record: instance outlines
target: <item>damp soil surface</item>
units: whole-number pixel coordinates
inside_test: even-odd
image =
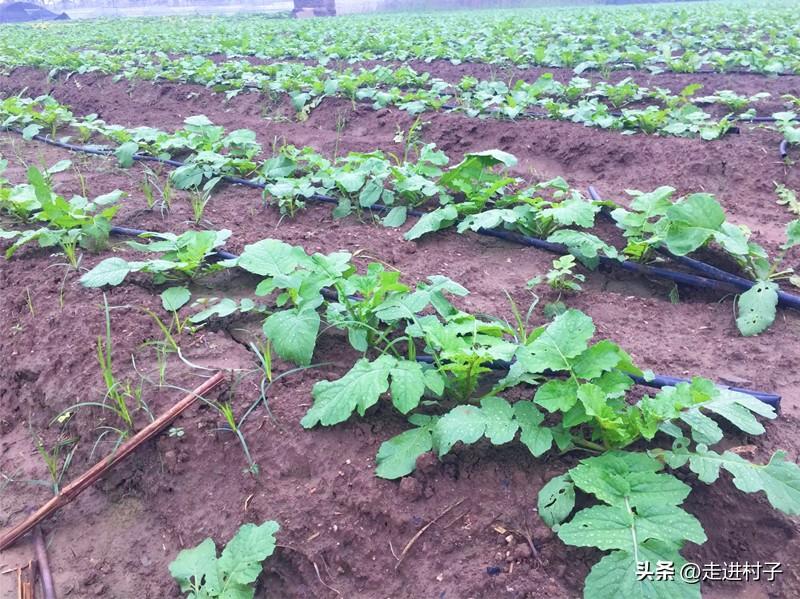
[[[180,596],[166,568],[178,552],[209,537],[224,544],[242,523],[276,519],[281,525],[276,553],[267,562],[256,596],[264,598],[579,598],[583,579],[600,553],[563,545],[540,521],[535,511],[537,492],[545,482],[575,463],[576,455],[535,460],[521,445],[459,447],[442,460],[424,459],[415,473],[398,482],[374,477],[375,455],[380,443],[405,429],[404,420],[384,404],[339,426],[305,431],[298,423],[310,405],[313,382],[343,374],[355,359],[344,338],[325,333],[317,347],[313,368],[276,377],[261,399],[259,366],[248,344],[259,339],[259,319],[243,315],[175,336],[182,353],[158,353],[164,337],[150,312],[167,321],[156,288],[146,277],[134,277],[105,293],[112,333],[115,377],[142,393],[135,426],[140,428],[219,368],[234,371],[224,388],[207,396],[208,402],[229,402],[239,416],[256,403],[242,430],[259,476],[251,475],[239,439],[222,429],[223,420],[212,406],[202,403],[43,525],[59,596],[151,599]],[[48,249],[25,248],[0,266],[0,527],[14,524],[52,495],[49,487],[28,481],[50,481],[35,441],[76,447],[64,484],[114,448],[119,421],[107,410],[74,405],[101,401],[106,391],[96,356],[97,339],[105,334],[104,293],[83,288],[63,257]],[[552,291],[526,291],[526,281],[549,270],[553,255],[490,238],[446,232],[415,243],[402,240],[403,229],[386,229],[365,218],[333,219],[329,207],[310,205],[291,220],[264,203],[257,190],[227,185],[214,194],[197,225],[186,193],[176,192],[169,206],[147,207],[141,185],[146,177],[164,184],[168,171],[138,165],[123,171],[114,160],[74,154],[7,133],[0,135],[0,153],[9,160],[8,180],[23,182],[26,163],[49,164],[68,157],[75,168],[54,176],[58,192],[68,197],[87,188],[91,197],[118,188],[128,192],[115,224],[176,233],[189,228],[230,228],[229,251],[271,236],[315,252],[351,251],[362,266],[377,260],[399,270],[408,283],[444,273],[472,291],[459,305],[468,310],[512,318],[508,296],[525,309],[538,299],[533,321],[544,322],[540,306],[560,298]],[[444,149],[455,163],[468,151],[499,148],[517,155],[519,176],[541,179],[562,175],[575,187],[596,186],[603,196],[625,201],[624,190],[671,185],[683,192],[714,192],[734,222],[748,225],[756,240],[775,253],[791,215],[774,201],[773,180],[800,189],[800,170],[779,160],[777,133],[753,126],[717,142],[608,133],[564,122],[479,120],[456,114],[425,114],[420,136]],[[598,337],[616,340],[642,368],[674,376],[698,375],[783,395],[782,413],[762,437],[732,436],[730,443],[762,461],[780,447],[796,462],[800,448],[799,315],[783,308],[768,332],[744,339],[735,330],[733,298],[694,290],[669,286],[616,271],[589,272],[582,292],[559,299],[593,317]],[[228,100],[194,85],[116,83],[105,77],[85,75],[47,82],[39,71],[20,70],[0,80],[0,92],[51,93],[79,114],[98,113],[107,123],[175,129],[189,115],[202,113],[225,128],[253,128],[266,149],[276,142],[311,146],[326,154],[373,150],[402,153],[395,136],[412,126],[411,115],[327,99],[302,124],[289,119],[288,107],[250,93]],[[701,520],[710,541],[685,553],[694,562],[782,562],[783,571],[774,582],[706,584],[706,597],[719,598],[799,597],[797,522],[776,513],[761,496],[741,494],[726,477],[710,488],[687,476],[694,490],[686,507]],[[231,271],[202,280],[192,289],[197,297],[249,295],[255,281]],[[28,562],[32,548],[27,540],[0,554],[0,572]],[[79,268],[87,270],[109,255],[134,256],[120,238],[103,254],[83,253]],[[0,574],[0,599],[15,598],[15,574]],[[275,373],[291,369],[278,361]]]

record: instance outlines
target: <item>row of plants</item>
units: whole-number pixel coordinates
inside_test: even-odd
[[[359,357],[345,375],[313,384],[313,403],[301,423],[306,429],[342,423],[386,400],[413,427],[383,442],[376,457],[376,476],[394,480],[412,473],[419,455],[431,451],[441,457],[458,445],[485,443],[499,445],[519,441],[535,458],[576,450],[590,456],[546,484],[538,495],[539,514],[565,544],[610,551],[592,569],[585,582],[585,596],[623,596],[626,592],[698,597],[700,588],[682,581],[637,580],[635,573],[639,561],[683,561],[680,552],[687,541],[701,544],[706,539],[700,521],[680,507],[691,490],[679,470],[688,468],[703,483],[715,482],[724,468],[744,493],[763,492],[772,506],[793,516],[800,513],[800,469],[778,450],[766,464],[751,463],[732,450],[716,451],[711,447],[724,443],[725,429],[756,435],[766,432],[757,417],[775,418],[774,408],[749,396],[717,387],[702,377],[633,400],[634,376],[648,377],[615,342],[605,339],[594,342],[595,328],[590,317],[574,309],[560,310],[552,321],[533,327],[512,302],[513,320],[466,312],[454,303],[469,290],[441,274],[412,285],[376,261],[361,269],[348,252],[309,255],[303,248],[270,238],[251,244],[235,259],[210,263],[207,259],[230,232],[190,231],[180,235],[162,234],[149,243],[131,242],[133,248],[157,257],[134,263],[110,257],[80,278],[87,288],[120,284],[131,271],[148,273],[156,284],[167,285],[161,299],[173,297],[177,285],[222,268],[238,267],[260,278],[251,293],[262,301],[228,300],[235,308],[223,313],[218,306],[193,315],[194,322],[242,311],[261,313],[265,338],[279,358],[303,367],[313,363],[319,335],[340,331]],[[262,561],[272,551],[273,522],[247,528],[240,541],[217,558],[212,541],[179,556],[171,569],[182,589],[198,596],[226,596],[219,588],[229,588],[248,598]],[[165,308],[177,313],[188,305],[188,296],[182,301],[164,301]],[[109,278],[111,265],[127,264],[121,277]],[[34,192],[44,197],[43,183],[31,183]],[[503,374],[496,376],[499,360],[508,366]],[[234,563],[250,564],[238,575]]]
[[[593,84],[583,77],[575,77],[566,84],[556,81],[549,72],[530,83],[520,80],[512,84],[499,80],[481,80],[468,76],[453,84],[403,66],[396,68],[377,66],[369,68],[337,70],[297,63],[253,64],[244,60],[216,62],[204,57],[171,58],[165,55],[109,55],[83,51],[69,54],[43,55],[26,53],[7,67],[32,66],[50,69],[50,75],[97,72],[115,75],[117,79],[186,82],[204,85],[231,98],[246,90],[262,91],[271,95],[288,94],[299,118],[304,119],[326,97],[339,97],[370,103],[376,109],[392,105],[413,113],[444,109],[461,111],[471,116],[507,118],[535,117],[576,122],[607,129],[717,139],[730,129],[732,120],[753,118],[757,114],[751,105],[770,96],[765,92],[747,96],[728,90],[716,90],[711,95],[698,96],[699,84],[690,85],[677,94],[662,88],[646,88],[627,78],[615,84],[604,82]],[[699,105],[716,105],[730,112],[720,120],[714,118]],[[786,96],[787,103],[797,103],[797,98]]]
[[[65,124],[76,128],[84,142],[98,133],[120,144],[115,152],[123,166],[129,166],[138,151],[159,157],[186,156],[186,162],[169,175],[178,189],[202,188],[209,194],[224,176],[247,176],[264,186],[264,197],[276,202],[282,213],[292,216],[311,198],[336,196],[335,218],[364,210],[383,211],[382,225],[393,227],[403,226],[410,214],[421,217],[404,235],[408,241],[453,226],[460,232],[501,228],[562,245],[588,268],[596,268],[600,256],[615,260],[652,261],[661,247],[680,257],[711,246],[734,260],[755,285],[739,297],[737,324],[743,335],[754,335],[764,330],[774,321],[779,292],[778,279],[789,279],[793,272],[781,266],[786,254],[800,239],[800,220],[788,222],[785,241],[780,254],[771,258],[763,247],[752,241],[746,228],[729,223],[721,206],[711,194],[691,194],[675,202],[673,189],[665,186],[650,193],[634,192],[630,208],[589,200],[560,178],[531,185],[507,171],[516,165],[515,156],[496,150],[468,154],[460,163],[448,168],[449,158],[432,144],[408,147],[403,159],[379,153],[351,153],[331,161],[310,148],[281,147],[268,159],[258,160],[261,149],[252,130],[236,130],[229,134],[202,116],[188,117],[184,128],[172,134],[146,127],[132,129],[106,124],[92,115],[79,122],[61,105],[47,96],[33,100],[11,97],[0,104],[0,116],[6,116],[4,124],[20,126],[29,137],[47,125],[53,132]],[[608,211],[629,242],[621,252],[593,233],[596,216],[602,210]],[[417,160],[409,159],[413,149]]]
[[[738,69],[767,74],[800,71],[797,54],[797,27],[793,18],[794,4],[785,0],[770,0],[757,6],[716,3],[708,7],[688,6],[631,7],[612,11],[589,7],[440,14],[406,14],[402,20],[387,15],[368,15],[323,21],[258,18],[169,18],[96,21],[90,29],[73,23],[50,23],[45,27],[10,27],[0,44],[0,57],[15,57],[23,49],[35,54],[87,49],[105,53],[119,52],[121,48],[141,52],[157,50],[174,54],[207,54],[248,55],[264,59],[301,58],[325,62],[331,60],[449,60],[455,64],[468,61],[525,66],[569,67],[579,72],[586,69],[636,68],[657,71],[693,72],[705,67],[721,71]]]

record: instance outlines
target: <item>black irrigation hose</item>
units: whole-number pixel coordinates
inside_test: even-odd
[[[726,282],[721,281],[659,267],[650,266],[627,260],[620,260],[603,256],[598,256],[599,262],[604,265],[623,269],[645,277],[653,277],[664,278],[680,284],[696,287],[716,290],[727,293],[733,291],[732,285]],[[493,229],[479,229],[477,233],[502,239],[515,243],[528,246],[558,254],[565,255],[570,253],[566,246],[548,241],[503,230]]]
[[[638,385],[656,388],[661,388],[669,386],[674,386],[680,383],[691,383],[691,379],[676,377],[659,375],[655,375],[649,380],[639,376],[628,373],[624,373]],[[780,408],[781,396],[766,392],[731,386],[716,384],[717,387],[749,395],[775,408]],[[494,370],[507,370],[511,367],[511,362],[502,360],[487,363],[488,367]],[[417,361],[429,364],[433,363],[433,358],[429,355],[417,355]]]
[[[690,380],[675,377],[655,375],[651,380],[628,374],[637,384],[657,388],[675,385],[682,382],[690,382]],[[726,387],[722,385],[718,386],[749,395],[776,408],[780,406],[781,396],[772,394],[766,392],[735,387]],[[123,227],[112,227],[110,233],[118,235],[131,236],[152,235],[153,232]],[[213,254],[222,259],[236,260],[239,256],[222,250],[218,250]],[[509,368],[510,363],[505,361],[496,361],[489,364],[491,368],[501,370]],[[434,359],[430,356],[420,355],[416,359],[421,362],[432,363]],[[329,299],[335,299],[339,296],[334,292],[323,290],[323,294]],[[548,244],[556,247],[559,244]]]
[[[788,157],[788,142],[785,138],[780,142],[779,147],[779,152],[782,160],[786,160]]]
[[[600,261],[607,264],[615,265],[639,274],[659,276],[690,285],[720,289],[725,284],[721,281],[706,279],[687,274],[625,261],[620,261],[600,256]],[[477,233],[545,250],[553,253],[564,254],[569,253],[568,249],[562,245],[527,236],[515,234],[507,231],[491,229],[479,229]],[[109,150],[92,149],[56,141],[37,135],[34,139],[69,150],[97,155],[109,156],[113,153]],[[684,379],[665,376],[656,376],[649,381],[630,375],[639,384],[658,388],[688,381]],[[732,390],[750,395],[775,407],[779,407],[781,397],[774,394],[741,388],[728,387]],[[134,237],[145,235],[155,235],[159,233],[127,227],[113,226],[109,229],[111,234]],[[133,160],[146,160],[181,166],[181,162],[134,153]],[[224,177],[228,182],[263,189],[266,185],[236,177]],[[238,259],[238,255],[222,250],[216,250],[212,255],[219,259],[232,260]],[[337,199],[326,196],[316,195],[309,199],[327,203],[338,203]],[[369,209],[383,212],[391,209],[387,206],[376,204]],[[409,214],[416,216],[425,214],[417,210],[408,210]],[[491,367],[509,367],[507,363],[503,366],[498,363]],[[418,356],[421,362],[430,356]],[[334,297],[335,293],[331,292],[324,295]],[[8,129],[18,133],[16,129]]]
[[[691,382],[690,379],[675,377],[658,375],[654,376],[652,380],[647,381],[640,377],[634,375],[628,374],[637,384],[658,388],[669,386],[674,386],[683,382]],[[752,396],[776,408],[780,407],[781,396],[774,394],[737,387],[724,385],[716,385],[719,387]]]
[[[765,116],[745,117],[737,116],[730,120],[746,123],[776,122],[775,118],[771,116]],[[520,115],[526,118],[533,119],[554,120],[551,116],[546,113],[533,111],[523,111]],[[444,104],[439,108],[449,111],[465,110],[464,106],[452,104]],[[728,134],[741,134],[741,128],[734,126],[730,126],[726,132]],[[624,116],[621,111],[612,111],[607,114],[616,118],[620,118]],[[496,109],[489,111],[489,114],[499,113],[500,111]]]

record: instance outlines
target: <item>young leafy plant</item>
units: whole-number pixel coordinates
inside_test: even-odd
[[[562,291],[571,291],[576,292],[581,290],[581,283],[585,281],[585,276],[579,273],[576,273],[572,270],[577,266],[575,256],[568,254],[553,260],[552,267],[544,276],[537,276],[527,282],[528,287],[533,287],[545,282],[551,289]]]
[[[128,242],[129,247],[143,252],[160,254],[159,258],[143,261],[130,261],[117,257],[107,258],[81,277],[81,283],[87,287],[115,286],[121,284],[129,273],[142,272],[152,274],[155,283],[160,284],[170,281],[182,281],[194,279],[224,268],[217,262],[211,264],[208,260],[231,235],[231,230],[224,229],[219,231],[187,231],[179,235],[168,233],[151,233],[140,236],[146,239],[156,239],[150,243]]]
[[[800,468],[777,451],[767,466],[752,463],[732,452],[717,453],[708,447],[723,442],[725,433],[716,419],[725,420],[728,429],[754,436],[766,432],[757,417],[775,419],[775,409],[753,397],[718,386],[700,377],[661,389],[655,396],[627,397],[636,377],[650,377],[633,365],[629,355],[608,339],[590,343],[596,329],[588,316],[576,310],[565,310],[550,323],[521,335],[499,326],[494,335],[463,313],[449,322],[423,316],[407,328],[423,341],[431,360],[413,367],[386,354],[374,360],[362,359],[339,380],[317,382],[313,390],[314,403],[302,422],[303,426],[329,425],[344,421],[356,411],[362,416],[387,393],[397,411],[409,416],[410,429],[384,442],[378,450],[376,475],[394,480],[412,472],[420,455],[430,451],[441,457],[458,445],[485,441],[500,446],[518,439],[537,458],[551,451],[585,451],[596,454],[544,486],[539,495],[539,513],[566,544],[612,551],[595,565],[585,582],[585,597],[699,597],[699,587],[679,580],[648,580],[637,577],[639,563],[672,561],[678,570],[684,561],[680,552],[686,542],[703,543],[707,538],[698,520],[680,507],[692,488],[670,472],[687,464],[705,482],[715,481],[722,466],[734,475],[734,484],[746,493],[763,491],[773,507],[792,515],[800,514]],[[479,377],[497,368],[491,362],[504,361],[508,372],[504,378],[491,377],[482,385],[451,385],[459,352],[479,357],[467,369]],[[579,490],[598,502],[574,514]],[[670,452],[661,448],[670,438],[675,439]],[[630,449],[644,445],[645,451]]]
[[[170,573],[186,595],[186,599],[253,599],[255,591],[255,584],[262,570],[262,562],[273,554],[276,546],[275,535],[280,528],[276,521],[267,521],[260,525],[248,524],[242,525],[234,536],[226,545],[218,557],[215,542],[208,537],[194,548],[182,550],[169,566]]]
[[[758,334],[770,326],[775,318],[779,288],[776,280],[791,277],[792,270],[779,270],[787,251],[800,242],[800,221],[791,221],[786,228],[786,241],[781,247],[782,252],[771,261],[765,249],[750,239],[750,233],[746,228],[728,222],[723,208],[710,193],[694,193],[673,202],[671,198],[675,189],[665,186],[648,193],[629,191],[634,196],[629,209],[620,207],[610,213],[623,231],[628,243],[623,253],[637,260],[648,260],[655,250],[662,249],[676,256],[683,256],[704,248],[712,247],[727,254],[754,280],[754,286],[739,296],[737,307],[738,312],[736,323],[741,333],[746,336]]]
[[[6,251],[6,258],[10,258],[21,246],[36,240],[40,247],[61,246],[71,266],[77,269],[78,259],[76,252],[78,247],[93,251],[99,251],[107,245],[112,219],[118,209],[117,203],[125,194],[119,190],[99,196],[91,201],[79,195],[67,200],[53,191],[49,175],[69,166],[68,160],[65,165],[61,163],[43,172],[35,167],[30,167],[27,172],[28,183],[7,187],[5,181],[0,182],[0,208],[28,223],[46,223],[44,227],[19,231],[0,231],[2,238],[16,240]],[[3,161],[3,170],[7,163]]]

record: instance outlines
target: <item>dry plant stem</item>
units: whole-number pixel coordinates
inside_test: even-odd
[[[27,566],[27,572],[22,581],[20,591],[22,599],[35,599],[35,593],[37,573],[37,562],[34,560],[30,560]]]
[[[453,509],[462,504],[464,500],[463,498],[448,507],[416,533],[406,545],[401,553],[396,565],[394,566],[396,571],[400,566],[413,545],[422,534],[431,526]]]
[[[166,412],[153,421],[123,444],[114,452],[96,464],[75,480],[63,488],[61,492],[41,507],[24,521],[13,528],[0,538],[0,550],[5,550],[39,523],[63,506],[68,504],[117,464],[131,454],[140,446],[157,435],[179,415],[194,404],[200,397],[214,389],[224,381],[225,375],[221,370],[175,404]]]
[[[297,549],[287,545],[282,545],[278,544],[276,547],[293,551],[306,558],[312,565],[315,571],[317,577],[320,583],[325,587],[333,592],[338,596],[342,596],[341,592],[335,588],[324,582],[321,576],[319,568],[316,562],[312,559],[305,553]],[[326,568],[327,571],[327,565]]]
[[[52,575],[49,564],[44,537],[40,526],[36,525],[33,530],[34,549],[39,566],[39,571],[42,583],[44,599],[57,599]]]

